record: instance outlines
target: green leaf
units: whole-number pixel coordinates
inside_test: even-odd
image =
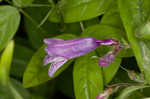
[[[24,15],[25,29],[31,45],[32,45],[33,48],[37,49],[42,46],[43,42],[43,39],[47,37],[53,37],[59,34],[60,33],[59,30],[59,26],[57,24],[49,22],[47,19],[41,26],[40,24],[44,17],[46,16],[50,9],[46,7],[40,7],[36,8],[38,7],[34,8],[33,7],[31,8],[26,8],[24,11]],[[38,1],[40,0],[36,1],[40,3],[45,3],[45,0],[41,1],[43,0]]]
[[[138,29],[140,30],[135,31],[137,32],[136,36],[141,39],[143,39],[150,40],[150,23],[148,19],[148,22],[147,22],[142,26]]]
[[[38,85],[54,78],[57,76],[69,66],[72,61],[67,62],[63,67],[64,68],[60,68],[55,74],[53,78],[52,76],[52,78],[48,76],[48,72],[49,66],[44,67],[43,64],[44,56],[45,58],[46,54],[44,51],[45,46],[44,46],[40,48],[32,57],[27,67],[27,68],[24,73],[23,80],[23,86],[27,88],[30,87]]]
[[[121,35],[125,38],[121,39],[123,43],[128,44],[125,40],[125,43],[124,41],[126,38],[125,34],[125,30],[123,26],[123,24],[120,17],[119,9],[117,3],[118,2],[113,2],[111,6],[110,4],[111,8],[112,9],[110,9],[105,13],[100,22],[101,25],[107,25],[121,30],[123,32],[119,34]],[[122,55],[124,57],[129,57],[133,56],[133,52],[131,48],[122,49],[125,50],[121,52],[123,52]]]
[[[11,85],[10,83],[9,87],[13,94],[14,98],[15,99],[31,99],[31,97],[28,91],[24,88],[23,87],[21,83],[14,79],[11,79]]]
[[[57,23],[62,21],[62,18],[61,13],[60,13],[58,4],[54,5],[56,6],[52,6],[51,12],[48,19],[49,19],[49,21]]]
[[[81,0],[63,0],[58,3],[59,5],[59,9],[61,12],[63,16],[64,20],[64,22],[68,23],[72,22],[76,22],[90,19],[98,16],[103,14],[108,8],[113,1],[114,0],[87,0],[89,1]]]
[[[87,28],[93,25],[98,24],[99,24],[99,18],[98,17],[85,21],[82,22],[85,29],[86,28]]]
[[[129,97],[133,92],[138,90],[141,89],[148,87],[149,86],[132,86],[125,88],[116,99],[128,99]],[[138,98],[139,98],[139,97],[138,96]]]
[[[38,85],[54,78],[57,76],[69,66],[72,61],[72,60],[69,61],[61,68],[55,73],[54,77],[52,77],[52,78],[48,76],[48,71],[49,65],[47,66],[43,66],[43,62],[44,58],[46,55],[46,53],[44,49],[46,45],[44,44],[32,57],[28,65],[26,70],[25,71],[23,78],[23,83],[24,87],[30,87]],[[62,35],[57,37],[60,38],[67,40],[68,39],[72,39],[76,37],[73,35],[69,35],[70,34],[66,35]]]
[[[103,80],[101,68],[98,64],[98,60],[94,58],[91,57],[96,55],[96,53],[94,51],[86,55],[79,57],[75,62],[73,72],[74,87],[75,95],[76,99],[96,99],[96,97],[98,94],[99,93],[103,90]]]
[[[62,24],[61,32],[65,33],[69,33],[70,35],[70,33],[76,35],[80,35],[81,33],[81,28],[79,23],[68,23],[70,24],[66,23],[68,24]]]
[[[34,0],[13,0],[13,4],[18,7],[25,7],[31,5]]]
[[[33,95],[38,96],[47,97],[51,99],[54,99],[50,97],[54,97],[53,96],[56,91],[56,85],[55,87],[56,83],[55,80],[52,80],[50,81],[37,86],[29,88],[30,92],[32,95],[33,97]],[[40,90],[40,91],[39,92],[39,90]]]
[[[14,87],[10,85],[9,87],[13,94],[14,98],[15,99],[23,99],[23,97],[18,93]]]
[[[0,21],[0,51],[6,46],[9,41],[9,39],[10,41],[16,32],[18,28],[20,20],[20,15],[18,11],[15,7],[9,6],[0,6],[0,18],[1,16]]]
[[[105,13],[100,22],[100,24],[103,24],[115,27],[122,30],[123,31],[124,31],[122,22],[121,21],[121,20],[118,7],[116,0],[115,2],[114,2],[110,5],[111,7],[111,9],[110,9]]]
[[[90,36],[100,40],[113,38],[118,40],[122,40],[120,39],[124,36],[123,35],[121,35],[125,33],[121,30],[117,28],[107,25],[104,25],[99,24],[89,27],[83,31],[82,36],[84,37],[86,37]]]
[[[44,99],[46,98],[41,96],[35,95],[34,96],[33,94],[32,99]]]
[[[16,44],[14,52],[14,55],[12,65],[11,74],[14,76],[18,77],[22,77],[25,70],[26,66],[28,63],[34,52],[33,50],[25,46],[24,46],[17,44]]]
[[[13,86],[14,84],[15,86],[16,84],[16,89],[18,85],[19,89],[22,85],[20,83],[20,86],[17,82],[13,82],[13,85],[11,83],[10,82],[9,74],[10,70],[11,63],[13,54],[14,47],[14,43],[12,40],[7,46],[2,54],[0,64],[0,76],[1,76],[0,80],[1,84],[6,85],[3,87],[8,86],[8,88],[9,86],[8,91],[10,90],[11,92],[9,94],[12,92],[13,95],[10,96],[13,97],[14,95],[14,99],[28,99],[30,98],[25,98],[21,97],[27,95],[26,94],[26,92],[23,92],[22,95],[22,96],[18,93],[18,92]],[[25,88],[24,90],[22,86],[22,89],[19,91],[21,94],[21,92],[25,90]]]
[[[1,0],[0,0],[1,3],[3,1]]]
[[[7,85],[9,80],[9,74],[12,60],[14,47],[14,42],[12,41],[9,43],[8,44],[1,56],[0,63],[0,83],[5,84],[3,85]]]
[[[138,63],[138,65],[141,71],[144,72],[145,76],[146,79],[149,84],[150,82],[150,69],[149,64],[150,66],[149,60],[148,60],[150,57],[148,53],[150,53],[148,49],[149,45],[147,44],[141,39],[136,38],[136,36],[139,31],[136,30],[138,30],[146,23],[149,17],[150,10],[149,5],[150,7],[150,1],[148,0],[143,0],[145,1],[139,0],[119,0],[119,4],[120,14],[124,25],[126,30],[128,39],[132,49],[135,55],[136,59]]]
[[[2,85],[4,84],[0,84],[0,99],[15,99],[13,96],[13,95],[9,87],[7,86]]]

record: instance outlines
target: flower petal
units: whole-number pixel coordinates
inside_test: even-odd
[[[45,56],[43,63],[44,66],[50,63],[51,57],[49,56]]]
[[[53,62],[50,66],[49,71],[49,73],[48,73],[51,78],[57,70],[64,64],[68,61],[68,59],[61,57],[61,58],[60,60],[60,56],[58,61],[58,58],[57,61]]]
[[[46,65],[53,62],[64,60],[64,57],[52,56],[46,56],[44,60],[43,66],[44,65]]]
[[[99,59],[99,62],[98,62],[100,66],[107,66],[111,64],[114,60],[115,56],[112,51],[110,53],[109,51],[106,55]]]
[[[64,42],[64,40],[63,39],[53,38],[46,38],[45,40],[44,38],[44,43],[49,44],[55,44],[60,42]]]

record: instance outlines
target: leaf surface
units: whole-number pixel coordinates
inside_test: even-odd
[[[91,57],[96,55],[97,54],[93,51],[86,55],[82,56],[75,61],[73,72],[74,88],[76,99],[96,99],[96,97],[98,94],[99,93],[103,90],[103,78],[101,69],[98,64],[98,60]]]
[[[16,32],[19,26],[20,20],[20,15],[18,11],[15,7],[10,6],[6,5],[8,6],[4,5],[6,6],[0,6],[0,51],[6,46],[8,42],[12,39]]]

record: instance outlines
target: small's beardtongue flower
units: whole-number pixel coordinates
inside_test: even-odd
[[[114,50],[107,53],[106,55],[99,59],[98,64],[99,62],[99,65],[103,67],[108,66],[114,61],[115,57],[119,51],[120,51],[123,46],[119,45],[116,45],[115,49]]]
[[[79,38],[71,40],[67,40],[65,41],[62,39],[55,38],[49,39],[51,38],[44,39],[44,43],[48,44],[48,45],[45,49],[46,53],[47,51],[48,56],[45,57],[44,62],[43,64],[46,65],[50,63],[51,63],[51,65],[49,69],[49,76],[51,76],[52,77],[57,70],[70,59],[78,57],[88,53],[93,50],[97,48],[98,46],[103,45],[108,45],[106,46],[112,45],[116,45],[117,43],[117,41],[112,39],[104,40],[95,40],[97,39],[90,37],[86,37],[88,38]]]

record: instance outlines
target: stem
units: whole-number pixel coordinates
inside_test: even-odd
[[[20,12],[25,16],[35,25],[38,23],[32,18],[32,17],[28,15],[29,14],[24,11],[25,10],[19,9]]]
[[[128,70],[120,65],[120,68],[127,72],[128,74]]]
[[[138,84],[134,84],[124,83],[119,83],[117,84],[111,85],[108,87],[117,88],[115,87],[120,87],[133,86],[138,86]]]
[[[53,10],[50,10],[43,19],[38,26],[38,29],[40,27],[45,23],[52,11]]]
[[[19,9],[20,12],[30,20],[35,27],[37,27],[37,23],[38,24],[30,15],[29,17],[29,14],[24,11],[25,10]],[[46,32],[43,28],[39,27],[39,29],[40,29],[42,33],[46,33]]]
[[[55,4],[53,0],[48,0],[52,6],[53,8],[55,5]]]
[[[84,30],[84,26],[83,22],[80,22],[80,26],[83,33]]]
[[[50,5],[46,4],[31,4],[26,7],[52,7]]]

